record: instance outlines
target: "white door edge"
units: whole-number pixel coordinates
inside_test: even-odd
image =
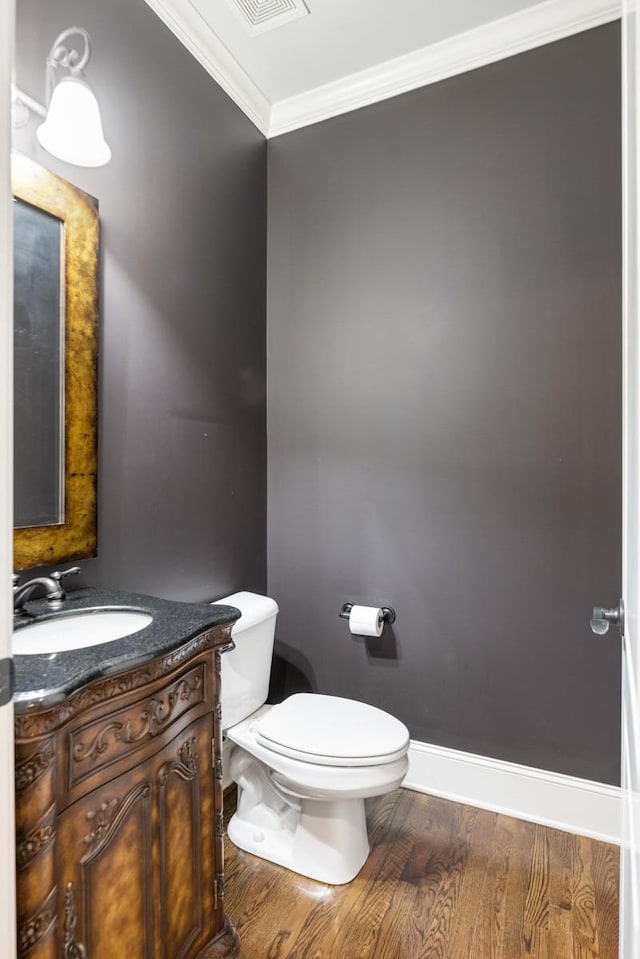
[[[0,591],[0,659],[9,656],[12,626],[11,591],[13,515],[12,421],[13,389],[12,220],[10,174],[11,131],[10,114],[10,86],[14,44],[15,0],[4,0],[0,5],[0,289],[0,448],[3,458],[3,476],[0,485],[0,582],[5,586]],[[16,955],[15,842],[13,758],[14,754],[13,707],[9,704],[0,708],[0,865],[0,929],[2,933],[1,954],[9,959]]]
[[[625,605],[625,634],[622,646],[622,796],[623,800],[620,901],[620,959],[637,959],[640,954],[640,727],[638,723],[638,705],[640,698],[640,632],[639,627],[640,583],[640,515],[638,501],[640,482],[640,155],[640,25],[638,17],[638,0],[623,0],[622,39],[623,173],[623,440],[622,595]]]

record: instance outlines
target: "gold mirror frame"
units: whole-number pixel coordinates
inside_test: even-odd
[[[96,555],[97,539],[97,360],[99,233],[98,203],[93,197],[24,156],[12,153],[12,190],[15,197],[56,217],[64,222],[65,336],[64,394],[65,398],[64,488],[64,521],[57,525],[14,529],[14,568],[18,570]]]

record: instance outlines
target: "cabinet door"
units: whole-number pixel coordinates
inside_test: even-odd
[[[158,958],[163,959],[185,959],[197,955],[200,948],[214,936],[216,923],[214,840],[214,786],[212,766],[212,717],[206,716],[194,723],[164,752],[170,754],[161,765],[156,776],[159,867],[157,877]]]
[[[67,809],[59,818],[58,837],[59,863],[59,908],[63,915],[59,925],[62,942],[58,955],[78,959],[115,959],[125,956],[129,959],[154,959],[153,866],[153,783],[151,768],[141,767],[104,785]]]
[[[69,959],[169,959],[190,959],[213,934],[215,864],[213,860],[214,796],[211,762],[212,721],[209,715],[196,721],[145,763],[101,786],[65,810],[59,821],[60,878],[59,907],[63,912],[60,954]]]

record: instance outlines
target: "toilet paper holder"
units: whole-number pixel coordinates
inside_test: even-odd
[[[396,619],[396,614],[394,609],[389,606],[383,606],[381,609],[382,617],[378,620],[390,625],[394,623]],[[350,602],[345,602],[342,607],[339,613],[340,618],[348,620],[354,604]]]

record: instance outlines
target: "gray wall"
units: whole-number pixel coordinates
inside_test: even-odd
[[[619,781],[619,639],[594,637],[587,626],[593,603],[615,603],[620,591],[620,209],[619,34],[613,24],[269,142],[268,327],[268,589],[279,603],[278,652],[291,666],[280,685],[308,684],[318,691],[360,698],[395,712],[420,740],[607,782]],[[354,638],[336,614],[345,600],[397,608],[397,624],[378,641]]]
[[[44,61],[57,34],[74,23],[89,30],[94,44],[88,77],[98,95],[113,159],[108,166],[91,172],[59,162],[38,147],[33,126],[17,136],[16,147],[98,198],[102,223],[103,258],[100,366],[99,558],[83,563],[85,583],[139,590],[182,600],[206,600],[239,588],[265,588],[265,400],[266,146],[264,138],[141,0],[18,0],[17,81],[34,98],[44,100]]]
[[[619,45],[617,27],[606,27],[278,139],[269,144],[269,591],[279,602],[278,650],[290,667],[275,676],[281,688],[303,685],[376,703],[404,718],[418,739],[611,782],[619,777],[619,658],[616,640],[592,638],[587,625],[591,604],[615,601],[619,593],[620,463]],[[100,373],[100,556],[84,563],[85,581],[189,600],[212,598],[235,588],[265,588],[265,446],[264,356],[266,224],[265,143],[261,136],[140,0],[18,0],[18,84],[42,99],[44,58],[56,33],[75,22],[91,31],[95,46],[89,76],[99,94],[114,161],[97,172],[68,167],[39,151],[32,127],[20,135],[16,146],[100,199],[104,249]],[[347,600],[395,605],[399,621],[379,642],[352,638],[336,611]]]

